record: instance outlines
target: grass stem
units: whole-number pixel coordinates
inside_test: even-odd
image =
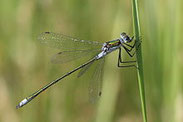
[[[141,46],[141,45],[139,47],[140,42],[141,44],[140,40],[140,27],[139,22],[138,9],[137,0],[132,0],[132,6],[133,18],[133,22],[135,34],[136,42],[137,40],[136,49],[138,48],[137,53],[137,61],[138,71],[137,69],[138,75],[138,82],[140,95],[141,105],[142,113],[143,117],[143,121],[146,122],[147,122],[147,116],[146,107],[145,96],[144,81],[143,65],[142,55]]]

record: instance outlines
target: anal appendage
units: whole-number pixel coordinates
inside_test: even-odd
[[[16,107],[16,109],[20,108],[29,102],[29,101],[31,101],[26,98],[22,100]]]

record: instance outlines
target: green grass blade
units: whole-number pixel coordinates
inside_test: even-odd
[[[139,47],[140,42],[140,38],[139,40],[140,34],[140,29],[139,22],[138,9],[137,0],[132,0],[133,17],[134,27],[135,33],[135,37],[137,42],[136,46],[136,50],[138,47],[137,54],[137,61],[138,71],[137,69],[138,75],[138,81],[140,96],[141,104],[143,119],[144,122],[147,122],[147,116],[146,107],[145,96],[144,81],[143,65],[142,57],[141,46],[141,44]]]

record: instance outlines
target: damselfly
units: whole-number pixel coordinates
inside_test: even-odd
[[[79,70],[78,77],[82,76],[87,70],[94,62],[98,62],[98,66],[96,68],[95,74],[95,78],[90,82],[89,89],[89,94],[92,99],[101,95],[101,85],[102,85],[101,81],[102,67],[103,69],[104,60],[105,56],[114,51],[118,49],[119,49],[118,63],[117,67],[131,67],[135,66],[136,68],[136,65],[130,63],[134,63],[136,61],[124,61],[122,60],[121,51],[122,48],[126,51],[129,56],[132,57],[134,56],[135,52],[132,53],[132,49],[136,46],[136,40],[131,46],[130,42],[132,42],[134,37],[130,37],[125,33],[124,32],[120,34],[120,38],[110,41],[103,43],[91,41],[81,40],[77,39],[67,36],[64,35],[51,32],[43,32],[38,38],[38,40],[42,43],[48,46],[55,48],[61,48],[66,50],[68,51],[63,51],[58,53],[52,58],[52,62],[57,63],[62,63],[70,61],[76,59],[80,58],[86,55],[91,55],[92,58],[91,58],[85,63],[81,65],[69,72],[49,83],[28,97],[27,97],[20,102],[15,108],[19,108],[30,102],[30,101],[36,97],[41,93],[64,78]],[[72,46],[70,45],[75,45],[73,46],[77,48],[71,48]],[[123,64],[128,64],[126,65],[121,65]]]

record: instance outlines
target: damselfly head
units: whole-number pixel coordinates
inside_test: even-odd
[[[133,39],[133,37],[131,38],[124,32],[120,34],[121,39],[126,43],[128,43],[132,41]]]

